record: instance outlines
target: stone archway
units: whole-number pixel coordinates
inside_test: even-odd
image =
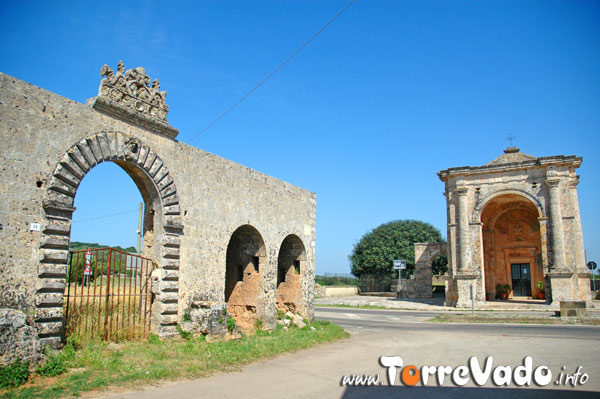
[[[260,312],[259,295],[262,285],[263,268],[267,267],[266,256],[266,250],[263,238],[256,228],[250,225],[243,225],[234,231],[227,246],[225,282],[225,301],[228,305],[229,312],[234,318],[237,324],[244,329],[251,329],[255,327],[255,322]]]
[[[146,205],[146,214],[144,220],[144,253],[157,262],[160,273],[155,274],[153,288],[154,300],[152,308],[152,331],[162,336],[169,336],[176,333],[179,283],[179,257],[180,237],[183,233],[178,196],[174,181],[167,167],[156,153],[139,139],[117,132],[101,132],[80,141],[69,149],[55,168],[43,202],[44,220],[41,238],[36,305],[36,320],[40,341],[44,344],[56,345],[60,343],[63,326],[63,301],[72,218],[75,209],[73,205],[76,192],[82,179],[93,167],[102,162],[111,161],[122,167],[132,178],[140,191]]]
[[[294,313],[304,311],[304,307],[301,299],[301,291],[306,259],[306,248],[298,236],[291,234],[284,239],[279,250],[277,272],[276,307],[285,312],[290,311]]]
[[[497,295],[497,285],[508,286],[512,292],[510,297],[530,297],[537,298],[540,291],[537,286],[537,281],[543,281],[548,271],[544,269],[542,258],[542,227],[540,223],[540,215],[538,207],[531,201],[522,195],[505,193],[496,196],[487,201],[481,213],[484,266],[484,284],[486,296],[486,300],[493,300]]]

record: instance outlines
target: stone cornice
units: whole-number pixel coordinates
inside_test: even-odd
[[[130,123],[148,131],[173,139],[178,135],[179,130],[171,126],[166,122],[158,120],[154,118],[148,117],[129,108],[119,104],[105,97],[94,97],[86,101],[86,104],[90,106],[97,111],[108,115],[114,117],[127,123]]]
[[[577,168],[582,164],[582,157],[578,157],[574,155],[564,156],[566,155],[551,156],[541,157],[532,160],[525,160],[527,161],[477,166],[465,166],[449,168],[436,173],[441,181],[446,181],[451,177],[459,175],[476,175],[492,173],[501,173],[524,169],[540,168],[544,168],[551,165],[558,166],[569,166]]]

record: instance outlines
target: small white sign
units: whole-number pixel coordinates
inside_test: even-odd
[[[30,226],[30,231],[40,231],[41,229],[41,227],[39,223],[31,223]]]
[[[405,270],[407,266],[406,261],[407,260],[394,260],[393,263],[393,268],[396,269],[401,270]]]

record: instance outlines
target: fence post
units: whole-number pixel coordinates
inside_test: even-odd
[[[107,275],[106,306],[105,314],[104,329],[104,340],[108,340],[108,322],[110,306],[110,286],[111,268],[112,250],[110,247],[108,251],[107,271]]]

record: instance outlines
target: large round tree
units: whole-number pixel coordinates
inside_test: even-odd
[[[398,220],[383,224],[363,236],[355,245],[349,258],[352,266],[351,273],[358,277],[363,274],[371,274],[388,275],[392,273],[393,267],[393,260],[400,259],[406,259],[408,271],[414,270],[415,261],[414,254],[414,243],[439,242],[444,241],[439,230],[429,223],[413,220]]]

